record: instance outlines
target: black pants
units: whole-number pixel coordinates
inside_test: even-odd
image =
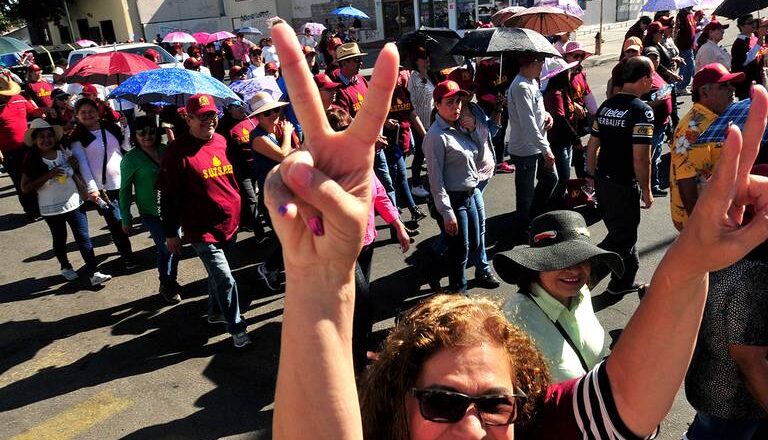
[[[611,287],[619,289],[631,286],[635,281],[635,277],[639,268],[639,256],[636,245],[638,238],[638,229],[640,222],[640,198],[641,194],[638,184],[620,184],[597,178],[595,182],[595,189],[604,222],[608,232],[605,238],[598,246],[603,249],[619,254],[623,260],[625,269],[623,276],[619,277],[614,274],[611,275]]]
[[[353,324],[353,357],[354,367],[356,374],[362,373],[367,363],[367,351],[372,348],[370,342],[374,320],[374,305],[372,296],[370,290],[370,275],[373,250],[373,245],[368,245],[363,247],[357,261],[355,268],[355,298]]]
[[[25,214],[29,217],[37,217],[39,214],[39,208],[36,193],[27,194],[21,191],[21,185],[22,165],[25,157],[30,148],[25,147],[16,150],[3,152],[4,157],[3,166],[11,179],[21,205]]]
[[[256,189],[257,184],[255,180],[247,176],[238,176],[238,182],[241,199],[241,213],[240,224],[245,227],[252,229],[256,228],[257,221],[258,211],[258,201]]]
[[[412,173],[411,184],[414,187],[421,185],[421,169],[425,160],[422,148],[423,138],[416,130],[412,130],[414,141],[414,151],[411,169]]]
[[[492,139],[492,141],[494,148],[496,163],[500,163],[504,161],[505,155],[505,140],[508,122],[508,113],[505,108],[505,110],[501,112],[501,117],[499,129],[496,135]]]
[[[119,190],[108,190],[106,193],[109,199],[109,205],[105,208],[98,208],[98,212],[106,221],[112,239],[117,249],[123,260],[128,261],[132,261],[133,257],[132,248],[128,235],[123,231],[120,213],[119,202]]]

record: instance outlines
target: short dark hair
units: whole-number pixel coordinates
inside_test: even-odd
[[[93,100],[89,98],[81,98],[75,103],[74,108],[74,114],[78,113],[81,108],[86,105],[90,105],[96,109],[98,111],[99,107],[96,101]]]
[[[334,106],[326,111],[326,115],[329,121],[331,128],[335,131],[341,131],[345,129],[352,123],[352,119],[348,112],[343,108]]]
[[[139,146],[136,137],[137,132],[146,128],[153,128],[156,130],[155,141],[155,145],[159,146],[162,140],[161,138],[161,134],[158,130],[157,120],[155,116],[143,115],[135,118],[132,126],[130,139],[132,144],[135,146]]]
[[[649,25],[652,21],[651,17],[649,16],[641,16],[638,21],[638,22],[642,24]]]
[[[653,70],[653,64],[651,60],[644,56],[637,56],[626,60],[622,74],[623,79],[625,84],[634,83],[645,77],[651,77]]]

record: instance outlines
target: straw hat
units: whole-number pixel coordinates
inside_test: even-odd
[[[33,120],[24,135],[24,141],[25,145],[30,146],[34,146],[34,141],[33,136],[36,131],[42,129],[53,129],[56,140],[56,142],[60,141],[63,135],[63,128],[58,125],[52,125],[43,119],[39,118]]]
[[[345,43],[336,48],[337,62],[348,59],[356,57],[361,57],[368,54],[361,52],[357,43]]]
[[[18,95],[21,91],[21,86],[17,83],[8,77],[4,75],[0,75],[0,96],[13,96]]]
[[[249,104],[253,112],[247,116],[252,117],[269,110],[282,107],[288,105],[288,103],[275,101],[271,94],[268,92],[258,92],[250,99]]]

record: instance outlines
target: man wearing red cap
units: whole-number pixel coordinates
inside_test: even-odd
[[[237,284],[232,275],[227,257],[234,245],[240,217],[241,203],[233,166],[228,157],[226,140],[214,131],[218,123],[218,110],[211,95],[197,94],[189,98],[186,108],[189,133],[179,137],[170,144],[163,158],[158,179],[160,198],[161,217],[166,234],[168,250],[175,254],[181,254],[181,239],[179,235],[179,227],[183,230],[183,239],[192,245],[205,266],[209,281],[208,322],[213,323],[225,323],[236,347],[242,347],[250,343],[245,322],[240,314]]]
[[[678,230],[682,230],[695,205],[702,185],[708,180],[719,157],[721,144],[717,143],[697,144],[696,140],[733,101],[735,90],[734,85],[745,81],[744,72],[731,73],[721,64],[714,63],[705,66],[694,75],[692,87],[693,108],[680,120],[670,145],[671,155],[670,186],[671,194],[670,206],[673,223]]]
[[[42,77],[42,68],[36,64],[33,64],[28,67],[27,81],[24,87],[24,94],[26,98],[35,102],[37,106],[43,109],[49,109],[52,105],[52,98],[53,86]]]

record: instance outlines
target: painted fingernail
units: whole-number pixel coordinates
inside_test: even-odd
[[[324,236],[324,228],[322,218],[318,216],[312,216],[308,221],[310,229],[315,236]]]
[[[287,203],[282,205],[280,205],[278,209],[278,212],[281,217],[286,215],[288,211]]]

